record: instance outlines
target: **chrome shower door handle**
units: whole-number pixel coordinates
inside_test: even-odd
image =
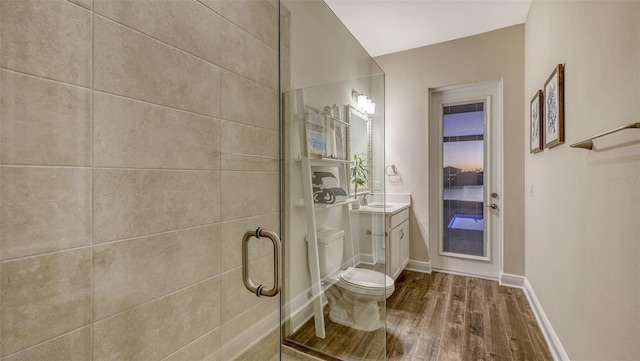
[[[281,288],[281,275],[282,271],[281,256],[281,242],[278,236],[275,232],[265,230],[259,227],[254,231],[249,231],[245,233],[242,242],[242,271],[244,286],[258,297],[263,296],[272,297],[278,294]],[[250,262],[248,253],[249,251],[248,243],[253,236],[258,239],[264,237],[268,238],[272,241],[274,249],[274,259],[273,268],[274,280],[272,288],[266,289],[261,285],[257,285],[250,279],[248,267]]]

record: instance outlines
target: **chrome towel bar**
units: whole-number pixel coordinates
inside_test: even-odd
[[[614,129],[591,137],[570,145],[570,147],[575,148],[581,148],[591,150],[593,149],[593,140],[602,137],[622,130],[629,129],[640,129],[640,122],[636,122],[638,123],[633,123],[623,126]]]

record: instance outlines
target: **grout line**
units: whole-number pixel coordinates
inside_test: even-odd
[[[17,261],[21,261],[33,258],[44,256],[53,255],[61,253],[66,252],[81,250],[87,248],[91,248],[92,246],[90,243],[85,245],[77,246],[60,250],[55,250],[55,251],[39,253],[31,255],[23,256],[0,260],[0,264]]]
[[[33,168],[56,169],[82,169],[89,170],[93,167],[89,166],[77,166],[55,165],[33,165],[23,164],[25,165],[19,164],[2,164],[0,167],[5,168]]]
[[[94,254],[95,249],[94,245],[95,241],[94,227],[95,223],[94,196],[94,190],[95,151],[95,120],[94,113],[95,109],[94,104],[94,96],[95,94],[94,89],[95,69],[94,65],[95,51],[95,13],[93,10],[94,1],[92,0],[91,5],[92,9],[91,14],[91,57],[90,61],[91,65],[91,75],[90,79],[91,89],[91,144],[90,148],[91,162],[91,188],[90,201],[91,223],[90,242],[91,240],[91,310],[90,355],[91,360],[94,360],[95,304],[95,259]]]
[[[92,12],[92,9],[88,9],[81,5],[73,2],[74,1],[66,0],[68,3],[76,6],[87,11]],[[92,4],[93,6],[93,3]]]
[[[33,345],[20,350],[2,357],[2,360],[4,360],[21,353],[26,352],[47,343],[61,338],[67,336],[71,334],[79,331],[85,328],[92,328],[92,324],[87,324],[74,329],[55,336]]]
[[[219,170],[221,169],[196,169],[158,168],[150,168],[128,167],[102,167],[80,166],[50,165],[27,165],[1,164],[0,168],[31,168],[54,169],[59,169],[100,170],[111,170],[134,171],[155,171],[178,172],[189,172],[212,173],[227,173],[242,172],[265,173],[280,173],[275,170],[271,170],[229,169]],[[222,153],[225,155],[241,155],[245,157],[265,159],[279,161],[279,159],[270,157],[230,153]]]
[[[109,92],[104,90],[93,89],[94,92],[115,97],[122,99],[140,103],[152,105],[171,110],[204,117],[222,120],[221,117],[208,114],[201,113],[186,109],[179,108],[164,104],[156,103],[151,101],[118,94]]]
[[[223,121],[234,122],[240,124],[274,132],[277,132],[277,130],[272,129],[261,126],[250,124],[245,123],[237,120],[228,119],[224,117],[211,115],[197,112],[190,110],[178,108],[169,105],[157,103],[151,101],[118,94],[113,93],[106,91],[93,89],[93,92],[97,93],[111,96],[116,97],[122,99],[155,106],[167,109],[174,111],[181,112],[188,114],[195,115],[218,120]],[[220,88],[220,94],[222,93],[222,89]],[[221,81],[219,86],[221,87]],[[220,99],[221,103],[223,101]]]
[[[206,278],[198,281],[194,283],[174,290],[167,293],[146,301],[137,305],[135,305],[119,311],[115,313],[94,321],[94,325],[102,322],[125,313],[142,307],[149,304],[179,293],[189,288],[192,288],[198,286],[221,276],[218,273],[217,275]]]
[[[138,171],[171,172],[187,172],[210,173],[234,173],[241,172],[264,173],[269,174],[274,173],[278,173],[278,171],[264,170],[218,170],[196,169],[181,169],[159,168],[148,168],[108,167],[95,167],[96,170],[109,170],[132,171]],[[273,160],[277,160],[274,157]]]
[[[105,167],[97,166],[93,169],[98,170],[110,170],[133,171],[142,171],[165,172],[186,172],[209,173],[218,173],[222,170],[214,169],[190,169],[186,168],[182,169],[174,168],[150,168],[128,167]]]
[[[207,331],[202,335],[182,346],[180,348],[161,359],[160,361],[163,361],[169,358],[174,355],[190,346],[203,339],[211,334],[217,330],[215,329],[220,329],[221,327],[219,324],[218,326],[208,331]]]
[[[270,49],[278,53],[278,49],[275,49],[265,41],[259,38],[252,33],[243,28],[242,25],[238,24],[231,19],[228,18],[224,15],[219,13],[213,9],[210,8],[199,0],[195,1],[202,5],[208,10],[213,12],[222,18],[240,29],[244,32],[260,42],[265,45]],[[273,8],[274,7],[265,2],[268,7],[275,10],[278,17],[282,16],[278,12],[278,10]],[[278,25],[278,36],[280,30]],[[279,36],[278,38],[278,44],[279,42]]]
[[[261,214],[244,217],[236,218],[229,220],[220,220],[210,223],[203,224],[165,231],[152,233],[141,235],[120,239],[101,242],[93,245],[96,246],[100,246],[109,244],[113,244],[119,242],[130,241],[145,238],[170,234],[180,232],[196,229],[209,227],[219,225],[220,227],[224,223],[231,223],[253,219],[255,219],[267,216],[271,216],[276,214],[279,212],[269,212],[267,213]]]
[[[219,221],[217,222],[209,223],[200,225],[192,226],[187,227],[178,229],[172,229],[172,230],[153,233],[142,235],[125,238],[94,243],[94,247],[101,247],[104,245],[111,245],[116,243],[139,240],[146,238],[173,234],[175,233],[193,230],[203,228],[211,227],[222,224]]]
[[[90,91],[91,89],[90,87],[86,87],[79,85],[65,82],[41,76],[23,72],[6,68],[1,66],[0,70],[7,72],[38,79],[41,80],[57,83],[61,85],[63,85]]]
[[[180,52],[186,55],[190,56],[208,64],[216,67],[221,70],[223,69],[253,82],[275,92],[279,92],[277,88],[273,88],[267,84],[258,81],[237,73],[223,66],[186,51],[166,42],[148,34],[142,32],[127,25],[114,20],[100,14],[94,12],[95,16],[97,16],[105,20],[130,30],[149,39],[156,41],[162,44]],[[271,51],[275,52],[277,57],[279,55],[278,51],[268,47]],[[239,28],[243,31],[245,30],[241,28],[232,23],[230,23]]]

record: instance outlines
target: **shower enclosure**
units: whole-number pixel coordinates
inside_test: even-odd
[[[4,0],[0,2],[0,360],[280,360],[282,344],[295,330],[291,316],[300,314],[296,300],[306,293],[309,271],[303,258],[304,236],[292,227],[303,207],[293,208],[291,201],[301,197],[296,191],[294,145],[290,136],[291,119],[281,114],[290,111],[286,100],[292,89],[301,89],[310,106],[354,105],[351,91],[366,93],[377,105],[373,126],[372,190],[384,195],[384,182],[375,161],[383,162],[384,99],[382,73],[322,2],[183,0],[179,1],[95,0]],[[260,227],[282,237],[283,289],[273,297],[256,297],[243,285],[243,262],[251,281],[268,289],[274,282],[274,249],[268,237],[249,237],[244,258],[242,252],[243,235]]]
[[[283,1],[281,7],[288,9],[281,28],[284,35],[281,45],[282,60],[283,120],[283,243],[286,265],[283,299],[283,341],[286,346],[321,357],[326,355],[343,360],[384,360],[386,335],[384,323],[385,297],[379,297],[379,307],[367,308],[366,320],[361,320],[358,302],[345,298],[360,297],[344,291],[340,286],[340,271],[352,267],[383,271],[374,273],[372,283],[385,284],[384,252],[378,259],[371,256],[376,241],[384,249],[384,237],[374,236],[384,233],[384,215],[380,213],[360,213],[349,210],[367,194],[370,202],[384,202],[384,73],[323,1]],[[368,171],[367,181],[359,186],[357,196],[350,172],[354,154],[362,159]],[[337,241],[325,243],[323,234],[339,234]],[[376,104],[368,108],[358,101],[358,96]],[[383,322],[377,322],[377,312]]]

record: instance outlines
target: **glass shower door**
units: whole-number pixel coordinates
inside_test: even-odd
[[[280,358],[280,297],[258,297],[245,289],[242,274],[242,239],[246,231],[255,231],[258,226],[280,233],[279,74],[279,10],[277,1],[4,0],[0,2],[0,258],[0,359],[7,360],[275,360]],[[273,246],[267,236],[251,240],[247,254],[251,281],[269,288],[273,285]]]
[[[297,352],[343,360],[386,360],[386,299],[393,281],[385,275],[386,245],[384,212],[359,212],[354,209],[366,195],[369,201],[384,206],[384,73],[323,1],[303,1],[283,0],[281,23],[281,52],[283,196],[283,248],[285,264],[282,321],[284,352]],[[367,180],[358,184],[356,193],[351,172],[355,154],[366,168]],[[357,102],[359,96],[374,104],[365,107]],[[364,281],[373,290],[362,291]]]

